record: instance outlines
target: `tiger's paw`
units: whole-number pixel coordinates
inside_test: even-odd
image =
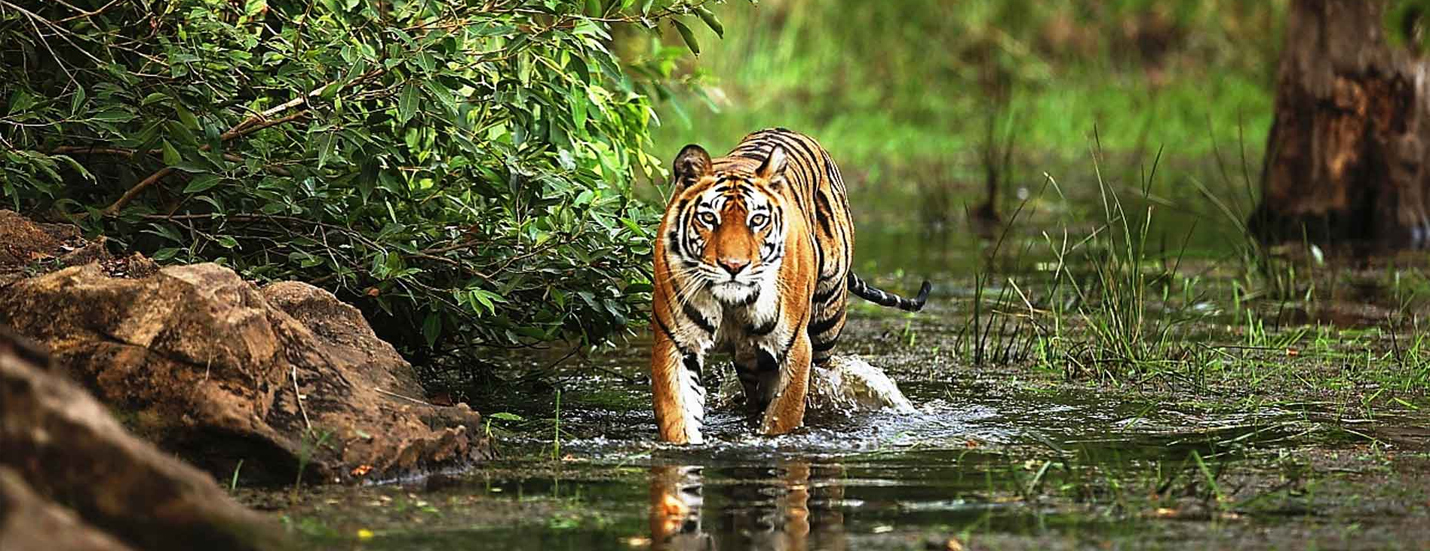
[[[668,443],[678,445],[697,445],[704,444],[704,439],[699,426],[693,427],[687,426],[685,427],[680,427],[670,431],[662,431],[661,438]]]

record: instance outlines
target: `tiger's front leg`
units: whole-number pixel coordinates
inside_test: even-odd
[[[703,444],[702,429],[704,418],[705,389],[700,385],[699,374],[702,358],[695,354],[682,355],[673,340],[657,330],[652,349],[651,380],[655,415],[662,440],[678,444]]]
[[[811,342],[805,331],[800,330],[779,371],[780,375],[779,385],[774,391],[774,396],[764,414],[761,430],[766,435],[776,435],[788,433],[802,425],[805,411],[805,405],[812,355]]]

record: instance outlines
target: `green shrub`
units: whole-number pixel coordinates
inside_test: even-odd
[[[298,279],[321,285],[362,306],[384,335],[411,351],[449,352],[477,345],[511,345],[555,338],[599,342],[638,319],[649,296],[648,263],[656,210],[631,199],[636,177],[659,179],[661,170],[647,135],[654,122],[650,96],[667,93],[681,49],[661,45],[658,31],[637,59],[620,59],[611,51],[611,29],[700,25],[704,0],[321,0],[69,0],[65,2],[0,0],[1,139],[4,151],[0,182],[4,205],[49,219],[68,220],[167,262],[221,261],[258,280]]]

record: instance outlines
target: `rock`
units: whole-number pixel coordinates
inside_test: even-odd
[[[167,267],[139,279],[113,278],[101,264],[86,264],[14,282],[0,290],[0,319],[48,345],[60,366],[115,410],[134,431],[226,480],[243,460],[240,475],[245,482],[292,483],[298,476],[325,481],[399,477],[429,469],[461,465],[485,456],[487,448],[480,436],[480,416],[465,406],[443,408],[425,404],[410,365],[374,335],[358,313],[321,289],[297,283],[274,284],[261,291],[229,269],[213,264]]]
[[[0,549],[58,549],[78,551],[98,550],[107,551],[127,550],[132,549],[98,529],[86,524],[68,509],[49,501],[34,493],[15,470],[0,466]]]
[[[809,407],[815,411],[837,413],[889,409],[902,414],[917,413],[916,409],[887,374],[855,356],[833,356],[830,362],[829,369],[812,369],[809,396]]]
[[[209,551],[279,549],[286,545],[277,526],[234,502],[210,477],[127,433],[98,402],[77,386],[33,361],[41,355],[0,328],[0,443],[0,540],[0,549],[205,549]]]
[[[0,209],[0,267],[15,267],[46,258],[61,256],[67,243],[73,248],[74,243],[82,240],[78,231],[71,226],[68,231],[62,226],[35,223],[12,211]]]
[[[49,224],[33,222],[12,211],[0,209],[0,289],[23,278],[50,272],[61,268],[98,262],[109,275],[116,277],[145,277],[157,271],[158,266],[137,252],[127,257],[114,257],[108,251],[103,236],[94,241],[86,240],[75,226],[64,224]]]
[[[348,442],[341,455],[346,469],[372,465],[377,476],[397,476],[430,467],[450,466],[491,455],[489,443],[482,437],[481,416],[464,403],[444,408],[423,401],[423,391],[412,368],[389,343],[379,339],[358,310],[325,290],[299,282],[278,282],[265,287],[260,291],[267,301],[305,326],[323,347],[330,361],[313,365],[314,377],[299,380],[329,381],[346,380],[351,383],[345,391],[311,392],[304,384],[305,407],[316,424],[343,429],[339,435]],[[289,393],[280,398],[280,405],[286,405]]]

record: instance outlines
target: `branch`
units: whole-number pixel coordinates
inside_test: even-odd
[[[258,131],[270,127],[293,121],[307,114],[309,110],[302,110],[278,119],[265,120],[254,118],[263,116],[262,113],[249,118],[220,136],[221,141],[229,141]],[[113,216],[146,189],[174,172],[174,167],[165,167],[140,181],[130,188],[118,199],[101,212],[106,216]],[[285,109],[302,103],[300,98],[296,101],[291,101],[279,106]],[[198,148],[202,151],[207,151],[211,149],[209,143]]]
[[[388,248],[367,237],[358,230],[334,224],[287,215],[249,214],[229,214],[225,215],[205,214],[172,214],[170,215],[143,215],[143,219],[172,221],[183,220],[206,220],[221,219],[232,222],[244,223],[265,222],[280,227],[293,226],[329,229],[343,234],[369,248],[386,252]],[[427,254],[420,252],[409,252],[397,251],[407,257],[429,260],[447,265],[461,272],[478,277],[489,282],[493,281],[492,276],[455,259]]]
[[[318,87],[306,94],[259,113],[253,114],[221,135],[220,142],[226,142],[248,135],[263,129],[293,121],[307,114],[310,110],[304,109],[276,119],[270,118],[285,111],[306,103],[309,97],[317,97],[329,87],[335,85],[337,80]],[[165,167],[140,181],[130,188],[118,199],[101,212],[106,216],[113,216],[146,189],[174,172],[174,167]],[[366,73],[341,86],[347,88],[360,84],[384,73],[385,69],[377,68]],[[199,149],[207,152],[211,147],[206,144]]]
[[[117,156],[132,159],[142,154],[155,155],[163,154],[161,150],[153,149],[143,152],[134,149],[90,146],[60,146],[49,150],[38,152],[47,155],[102,155]],[[291,172],[281,166],[274,164],[260,165],[263,170],[282,176],[291,176]],[[222,157],[229,162],[242,163],[248,161],[245,157],[232,153],[223,153]]]

